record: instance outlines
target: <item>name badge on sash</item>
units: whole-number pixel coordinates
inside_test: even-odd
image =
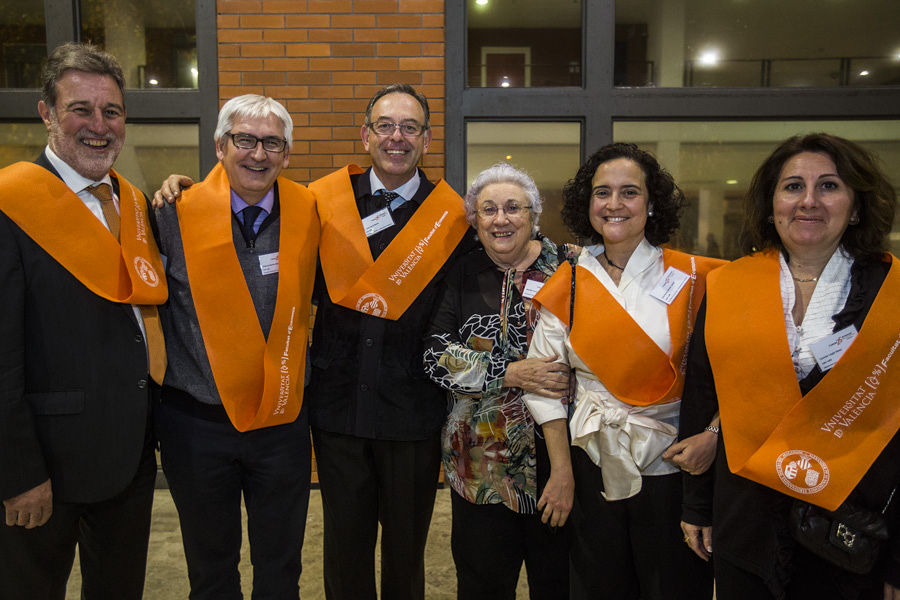
[[[521,295],[523,299],[530,299],[534,297],[537,293],[543,286],[545,282],[541,282],[534,280],[527,280],[524,287]]]
[[[650,293],[651,296],[660,300],[668,305],[672,303],[691,276],[671,266],[670,265],[660,280],[659,280]]]
[[[273,253],[265,254],[259,256],[259,264],[262,275],[267,275],[279,272],[279,255],[278,251]]]
[[[814,356],[822,372],[827,372],[837,363],[856,337],[858,332],[854,324],[849,326],[822,339],[810,345],[810,349]]]
[[[365,234],[367,238],[377,233],[394,225],[394,222],[390,213],[389,209],[386,207],[362,219],[362,223],[364,228]]]

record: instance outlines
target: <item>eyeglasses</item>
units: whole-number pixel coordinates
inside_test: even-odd
[[[231,138],[233,143],[237,148],[247,150],[254,150],[261,141],[263,149],[267,152],[280,153],[286,148],[287,142],[284,138],[272,137],[259,138],[251,134],[245,133],[225,133],[225,135]]]
[[[408,121],[401,123],[395,123],[388,121],[378,121],[368,125],[378,136],[388,136],[393,135],[394,131],[398,128],[404,137],[414,138],[423,134],[427,127],[420,124],[414,121]]]
[[[499,207],[494,205],[489,205],[475,211],[477,213],[482,217],[486,219],[495,219],[501,210],[502,210],[507,217],[514,218],[525,215],[525,211],[532,209],[532,205],[520,205],[514,202],[512,202],[503,207]]]

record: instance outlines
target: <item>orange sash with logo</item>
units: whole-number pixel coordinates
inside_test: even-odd
[[[451,254],[468,229],[462,199],[442,179],[408,222],[377,259],[373,261],[349,177],[365,171],[353,164],[311,183],[310,188],[318,198],[317,205],[322,226],[320,258],[329,294],[333,302],[342,306],[378,317],[395,320],[401,316],[432,279]]]
[[[649,337],[592,273],[583,267],[576,268],[575,316],[569,338],[573,349],[609,391],[620,401],[636,406],[668,403],[679,399],[683,388],[687,346],[693,329],[694,320],[705,290],[705,277],[709,271],[725,263],[721,260],[701,257],[664,249],[663,256],[665,269],[671,266],[691,276],[667,309],[673,351],[671,358]],[[568,324],[571,283],[571,267],[565,262],[534,297],[534,302],[545,307],[564,322]]]
[[[202,182],[185,191],[183,199],[176,204],[191,291],[202,335],[218,391],[231,422],[240,432],[292,422],[299,413],[302,402],[305,356],[307,348],[309,308],[314,277],[319,230],[314,197],[305,187],[281,177],[277,179],[280,216],[279,268],[276,306],[268,340],[264,336],[234,247],[229,182],[220,162]]]
[[[843,502],[900,427],[900,351],[900,324],[896,310],[900,302],[900,268],[896,257],[887,256],[893,264],[857,336],[841,358],[810,392],[802,396],[793,366],[785,328],[777,251],[769,251],[740,259],[710,275],[707,300],[706,343],[714,377],[730,471],[783,493],[833,511]]]
[[[46,169],[33,163],[18,162],[0,171],[0,209],[42,248],[93,293],[112,302],[141,305],[157,305],[165,302],[168,295],[161,258],[149,226],[146,202],[142,193],[114,171],[110,172],[119,182],[120,243],[74,192],[58,177]]]

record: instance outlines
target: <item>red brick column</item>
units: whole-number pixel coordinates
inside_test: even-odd
[[[295,123],[293,150],[287,176],[304,184],[350,162],[368,164],[359,133],[367,100],[379,87],[396,82],[410,83],[429,98],[434,139],[423,164],[432,180],[444,176],[444,0],[217,0],[217,19],[220,104],[241,93],[255,93],[270,96],[286,105]]]

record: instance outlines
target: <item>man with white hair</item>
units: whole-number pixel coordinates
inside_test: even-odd
[[[181,202],[156,209],[160,249],[166,260],[166,273],[170,283],[170,300],[163,322],[170,365],[164,381],[155,421],[163,465],[180,521],[193,599],[229,600],[242,598],[238,567],[241,542],[241,495],[246,505],[251,559],[254,566],[253,599],[298,599],[302,544],[308,504],[311,452],[307,413],[302,401],[308,315],[315,270],[319,228],[314,198],[305,187],[278,176],[289,161],[293,123],[285,107],[270,98],[248,94],[231,99],[221,109],[214,138],[219,162],[202,182],[185,191]]]

